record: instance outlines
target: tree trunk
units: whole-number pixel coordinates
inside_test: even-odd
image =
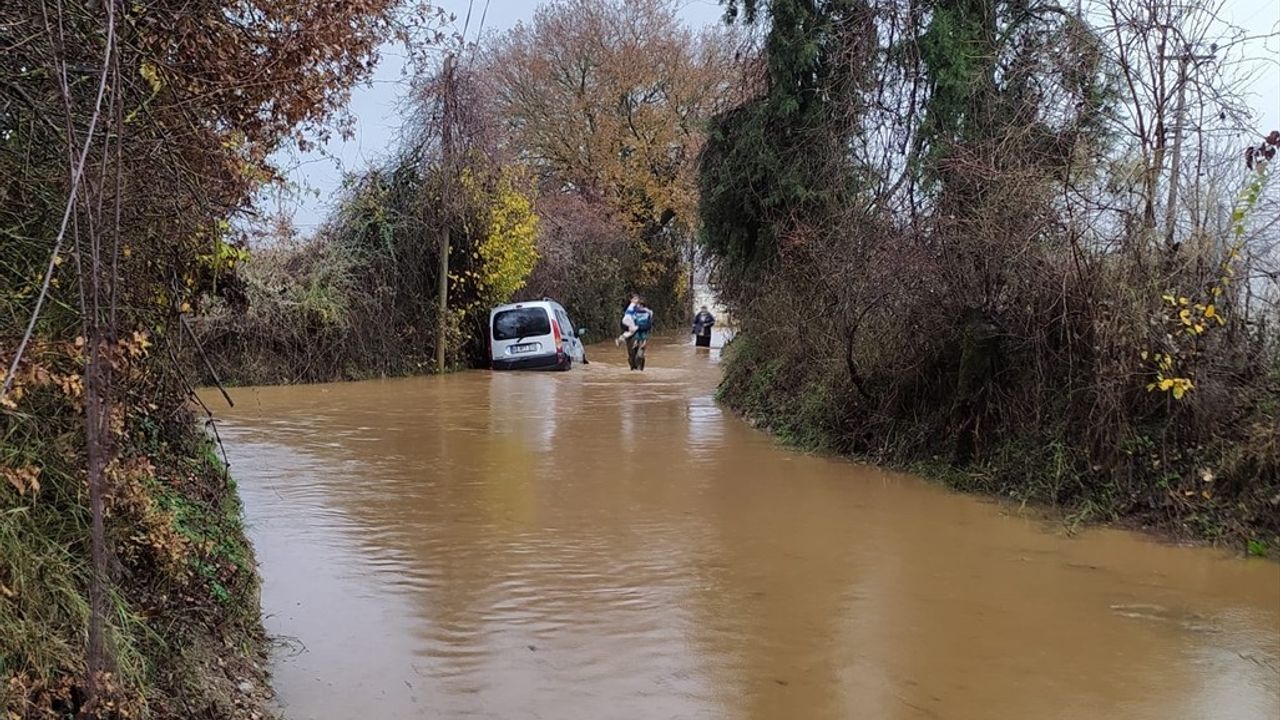
[[[999,351],[997,328],[984,313],[978,310],[972,310],[966,319],[954,402],[952,411],[953,423],[956,428],[952,457],[952,464],[964,465],[970,462],[979,451],[981,420],[985,410],[988,386],[993,376]]]
[[[94,321],[88,329],[88,356],[85,372],[85,410],[88,489],[91,517],[91,532],[90,621],[88,631],[86,701],[81,713],[81,718],[96,718],[102,674],[111,670],[105,636],[107,564],[104,513],[105,470],[110,460],[110,358],[104,356],[109,350],[100,327]]]
[[[437,373],[441,374],[445,373],[448,330],[448,285],[449,263],[450,233],[447,223],[440,236],[439,258],[438,307],[438,319],[436,343],[436,367]]]

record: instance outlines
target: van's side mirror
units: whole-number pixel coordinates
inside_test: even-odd
[[[587,329],[583,327],[579,327],[576,332],[577,336],[584,337],[587,333]]]

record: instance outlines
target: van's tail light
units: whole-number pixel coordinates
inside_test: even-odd
[[[553,318],[551,324],[556,350],[558,352],[562,351],[563,342],[560,328],[557,321]]]

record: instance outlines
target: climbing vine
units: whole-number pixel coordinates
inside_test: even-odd
[[[1220,306],[1221,299],[1236,277],[1236,268],[1246,242],[1246,221],[1255,209],[1269,178],[1268,166],[1280,144],[1280,132],[1272,132],[1259,146],[1249,148],[1245,157],[1250,178],[1239,195],[1230,217],[1230,240],[1215,277],[1198,293],[1191,296],[1166,293],[1161,297],[1165,307],[1164,324],[1168,329],[1167,337],[1176,347],[1170,352],[1151,352],[1144,349],[1139,356],[1149,364],[1154,379],[1146,385],[1147,392],[1167,392],[1176,400],[1182,399],[1196,387],[1188,367],[1197,350],[1197,339],[1213,329],[1228,324],[1224,311]]]
[[[831,0],[817,3],[794,0],[727,2],[727,18],[755,24],[766,11],[771,22],[766,40],[767,86],[762,94],[714,118],[699,172],[700,208],[704,244],[734,269],[747,272],[758,270],[775,256],[790,229],[788,218],[805,218],[806,223],[818,223],[840,205],[853,177],[841,167],[843,130],[857,118],[857,102],[850,109],[831,102],[831,96],[856,97],[849,90],[868,82],[870,42],[864,42],[873,31],[869,5],[859,0]]]

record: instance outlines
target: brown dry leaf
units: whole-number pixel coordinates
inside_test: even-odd
[[[78,398],[83,394],[84,385],[82,376],[75,374],[69,374],[64,376],[54,376],[54,381],[65,395],[69,398],[73,399]]]
[[[29,489],[34,496],[40,489],[39,476],[42,468],[32,465],[28,465],[17,468],[0,468],[0,475],[23,496]]]
[[[120,438],[125,436],[125,408],[118,405],[111,408],[109,416],[109,430],[113,436]]]

